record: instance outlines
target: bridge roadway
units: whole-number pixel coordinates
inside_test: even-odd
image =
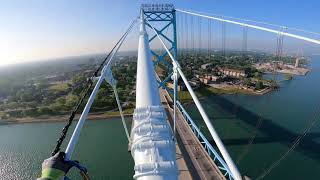
[[[176,146],[177,156],[177,162],[179,170],[179,179],[182,180],[194,179],[209,180],[225,180],[225,178],[220,171],[213,161],[209,156],[206,151],[197,138],[193,133],[191,129],[185,120],[182,114],[177,107],[177,111],[176,128],[177,132],[176,136],[177,142]],[[160,93],[161,101],[167,113],[168,119],[172,128],[173,126],[173,103],[171,98],[165,89],[159,88]]]

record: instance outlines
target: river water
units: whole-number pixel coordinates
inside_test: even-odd
[[[7,125],[0,126],[0,180],[27,180],[36,179],[40,174],[42,161],[49,156],[52,150],[64,124],[62,123],[31,123],[27,124]],[[88,168],[91,179],[132,179],[133,173],[133,161],[130,153],[127,152],[128,145],[124,130],[120,119],[107,119],[109,120],[87,121],[80,136],[80,140],[73,157],[81,162]],[[70,176],[73,179],[80,179],[78,172],[74,170]]]
[[[271,164],[281,157],[289,148],[298,135],[300,134],[309,122],[316,119],[320,120],[320,55],[312,59],[311,65],[312,71],[306,76],[295,76],[293,80],[289,81],[282,81],[278,90],[262,96],[238,95],[229,95],[211,96],[203,101],[203,105],[205,109],[232,156],[237,163],[242,174],[247,175],[253,179],[261,176],[263,172],[269,168]],[[268,180],[277,179],[319,179],[320,175],[320,122],[317,122],[310,132],[302,141],[296,149],[291,153],[267,175],[263,177]],[[200,127],[205,127],[194,105],[190,105],[187,109]],[[202,128],[206,135],[210,137],[208,131],[204,128]],[[281,80],[281,75],[276,79]]]
[[[258,177],[276,160],[287,151],[295,139],[309,122],[320,117],[319,111],[320,99],[320,56],[313,58],[311,65],[313,70],[306,76],[297,76],[291,81],[282,81],[280,89],[263,96],[233,95],[211,96],[202,101],[203,105],[233,158],[236,162],[242,174],[247,175],[253,179]],[[0,180],[17,179],[34,179],[40,175],[41,163],[50,153],[61,130],[63,123],[28,123],[30,124],[0,125]],[[88,121],[85,125],[73,157],[86,165],[92,179],[132,179],[133,173],[133,162],[131,156],[127,151],[127,141],[120,119],[108,119],[110,120]],[[266,180],[283,179],[318,179],[320,175],[320,125],[318,121],[315,126],[294,151],[290,154],[265,177]],[[189,105],[187,109],[209,139],[211,139],[194,105]],[[70,176],[74,179],[80,179],[76,171],[72,171]],[[252,143],[248,143],[251,139]]]

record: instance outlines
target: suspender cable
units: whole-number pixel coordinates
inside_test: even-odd
[[[180,66],[162,40],[157,32],[153,26],[151,26],[154,31],[157,35],[157,36],[161,43],[168,53],[173,63],[181,77],[185,84],[197,107],[208,128],[209,131],[215,142],[231,172],[232,176],[235,180],[240,180],[242,179],[237,167],[236,166],[230,156],[228,152],[220,138],[213,126],[196,95],[193,90],[185,76],[180,67]]]
[[[208,18],[219,21],[229,23],[238,25],[242,26],[246,26],[249,28],[257,29],[260,30],[272,33],[279,34],[281,31],[263,27],[250,24],[235,21],[219,18],[217,17],[204,15],[197,13],[192,12],[179,9],[176,9],[176,11],[181,12],[192,15]],[[295,34],[284,32],[282,32],[282,35],[285,36],[293,38],[298,39],[316,44],[320,45],[320,40],[310,38],[302,36]]]
[[[182,24],[182,29],[181,27],[182,33],[182,40],[181,40],[183,44],[182,47],[183,45],[182,55],[183,53],[183,62],[185,62],[185,56],[186,58],[185,53],[186,46],[185,41],[185,14],[180,13],[182,14],[181,15],[182,19],[181,18]]]
[[[211,22],[209,18],[208,21],[208,59],[210,63],[211,56],[210,52],[211,48],[211,23],[209,22]]]
[[[116,86],[115,86],[113,87],[112,87],[114,91],[115,96],[119,110],[121,117],[122,122],[127,138],[130,145],[131,143],[131,141],[130,136],[128,132],[128,128],[127,128],[123,112],[120,102],[118,95]]]
[[[202,33],[201,34],[202,31],[201,27],[202,25],[202,21],[201,23],[202,20],[200,16],[199,18],[199,58],[201,55],[201,51],[202,45],[201,47],[202,39],[202,35],[201,37]]]
[[[243,30],[242,45],[242,53],[243,59],[246,59],[247,49],[247,42],[248,42],[247,38],[248,28],[245,26],[243,26]]]
[[[190,27],[191,31],[191,36],[192,50],[192,57],[194,58],[195,49],[194,48],[194,18],[195,17],[191,16],[191,29]]]
[[[105,78],[106,72],[107,74],[107,69],[110,65],[115,54],[119,49],[126,38],[128,34],[131,30],[133,26],[136,21],[133,21],[133,22],[126,33],[125,34],[118,45],[116,46],[117,48],[115,52],[114,50],[108,62],[104,67],[101,73],[101,75],[98,81],[95,86],[94,90],[92,92],[84,109],[76,126],[70,140],[66,149],[66,154],[65,159],[68,160],[70,159],[74,150],[76,144],[80,135],[80,133],[86,119],[90,109],[92,105],[97,92],[98,92],[99,88],[101,84]]]
[[[221,34],[222,32],[221,36],[222,40],[221,38],[222,42],[221,40],[222,46],[222,55],[225,59],[226,57],[226,24],[223,22],[221,22]]]
[[[188,24],[188,15],[186,15],[185,20],[186,28],[185,26],[186,30],[186,58],[188,58],[189,52],[189,48],[188,50],[189,46],[189,32],[188,27],[189,29]]]

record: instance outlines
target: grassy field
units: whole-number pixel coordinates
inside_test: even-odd
[[[194,91],[195,92],[198,98],[208,97],[208,96],[212,95],[231,94],[247,94],[251,95],[255,94],[247,90],[235,88],[230,88],[220,89],[212,87],[204,86],[201,87]],[[180,91],[178,92],[179,100],[184,103],[193,101],[191,96],[187,90],[183,90],[185,91]]]
[[[62,83],[60,84],[56,84],[49,87],[50,90],[61,92],[62,91],[67,91],[69,88],[70,87],[68,83]]]
[[[104,115],[115,115],[113,116],[117,115],[120,115],[120,112],[118,111],[107,111],[109,112],[105,112]],[[122,111],[124,112],[122,113],[127,114],[133,114],[134,110],[134,108],[129,108]]]

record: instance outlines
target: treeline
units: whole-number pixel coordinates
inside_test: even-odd
[[[11,77],[15,79],[20,78],[20,81],[8,82],[10,81],[4,82],[3,78],[0,78],[0,83],[1,87],[8,86],[7,90],[2,90],[0,98],[0,118],[4,119],[12,117],[20,117],[31,116],[64,114],[69,113],[79,100],[79,95],[83,88],[88,78],[92,73],[95,68],[96,64],[92,64],[88,64],[72,65],[71,71],[67,72],[52,73],[51,71],[40,76],[31,76],[29,75],[23,78],[21,74]],[[123,102],[125,107],[132,107],[135,100],[134,90],[136,69],[136,61],[124,61],[122,62],[117,62],[112,69],[114,76],[118,83],[117,87],[121,102]],[[117,107],[116,102],[112,88],[106,82],[102,84],[94,102],[91,111],[102,111],[111,110]],[[85,103],[83,103],[81,108],[84,108]]]

